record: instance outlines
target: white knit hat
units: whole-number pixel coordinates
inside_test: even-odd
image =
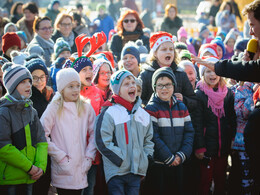
[[[200,65],[199,67],[199,71],[200,77],[204,76],[204,74],[206,67],[204,65]],[[215,63],[219,61],[219,59],[215,57],[209,57],[204,59],[207,61],[214,62]]]
[[[56,78],[57,88],[58,92],[60,92],[61,93],[64,88],[70,83],[74,81],[79,82],[77,83],[81,83],[80,80],[79,74],[78,73],[75,69],[71,68],[67,68],[63,69],[59,71],[58,72]]]

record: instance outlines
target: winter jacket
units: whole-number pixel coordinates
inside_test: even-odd
[[[23,17],[23,14],[20,15],[16,14],[15,15],[11,15],[10,18],[11,22],[15,24]]]
[[[51,38],[54,42],[54,44],[59,37],[63,37],[60,31],[58,30],[56,30],[52,36]],[[72,47],[71,45],[71,53],[77,52],[77,48],[74,40]],[[72,29],[72,33],[74,34],[74,39],[79,35],[74,31]]]
[[[99,24],[97,29],[96,32],[100,32],[102,31],[106,34],[107,40],[108,41],[109,34],[110,30],[114,29],[114,22],[112,17],[106,14],[105,13],[102,17],[99,15],[98,14],[98,18],[94,19],[93,23],[94,22],[95,23],[96,21],[100,21],[100,24]]]
[[[177,83],[177,88],[175,85],[174,93],[181,93],[183,96],[183,100],[184,104],[188,107],[189,112],[192,112],[195,108],[197,104],[197,102],[195,94],[191,84],[188,79],[187,75],[186,74],[182,69],[177,66],[175,62],[174,61],[170,67],[172,68],[173,72],[175,75]],[[156,61],[153,61],[152,65],[145,64],[142,68],[144,69],[140,74],[139,79],[140,77],[143,83],[142,86],[142,92],[141,99],[143,100],[143,104],[147,104],[153,92],[152,85],[152,76],[155,71],[160,67]]]
[[[36,33],[33,33],[31,34],[26,25],[25,21],[25,17],[22,17],[16,24],[17,26],[20,31],[24,31],[27,37],[28,44],[29,43],[30,43],[34,37],[34,34]]]
[[[138,34],[140,35],[138,39],[134,40],[130,40],[134,42],[139,39],[143,41],[143,45],[147,48],[148,52],[150,51],[149,41],[149,37],[143,35],[143,31],[142,30],[140,31],[137,30],[133,32],[123,32],[123,35],[121,36],[117,34],[113,35],[112,40],[111,38],[111,43],[109,47],[109,48],[115,57],[116,56],[117,61],[119,61],[121,58],[121,52],[123,48],[124,47],[123,42],[122,36],[129,36]]]
[[[89,103],[84,103],[85,110],[79,117],[78,114],[75,102],[64,102],[61,116],[58,116],[57,112],[58,108],[58,104],[55,100],[55,95],[54,98],[43,114],[41,118],[47,140],[49,145],[48,149],[48,153],[51,158],[51,171],[52,185],[59,188],[68,189],[82,189],[88,186],[87,179],[87,173],[90,168],[87,158],[94,160],[96,151],[94,140],[94,130],[95,112]],[[69,157],[69,161],[63,162],[62,160],[67,156]],[[88,146],[87,143],[87,132],[90,136]]]
[[[58,10],[54,10],[51,6],[51,4],[50,4],[47,9],[47,11],[45,15],[46,16],[50,18],[52,22],[52,26],[53,26],[58,14],[61,12]]]
[[[1,98],[0,103],[0,173],[0,185],[6,185],[29,184],[35,182],[28,173],[32,166],[34,165],[40,168],[45,172],[47,163],[47,151],[48,145],[45,138],[43,129],[35,109],[33,109],[31,105],[25,101],[21,100],[10,95],[5,95],[7,96]]]
[[[30,51],[31,47],[38,46],[42,48],[44,52],[44,56],[42,57],[44,57],[46,66],[49,67],[51,64],[51,56],[54,52],[54,43],[51,38],[47,41],[43,39],[43,38],[38,35],[36,35],[32,40],[27,47],[25,51],[28,52]]]
[[[194,134],[194,130],[192,125],[190,116],[186,106],[183,102],[179,101],[173,96],[172,99],[172,105],[170,106],[168,101],[164,101],[159,98],[156,94],[153,94],[151,98],[146,107],[146,111],[150,114],[153,122],[153,131],[154,129],[153,141],[155,144],[155,151],[154,156],[155,162],[164,163],[162,164],[171,165],[175,158],[176,154],[181,158],[183,162],[190,157],[192,150]]]
[[[169,17],[165,17],[161,25],[160,30],[163,31],[167,32],[173,35],[177,36],[177,32],[180,28],[181,27],[183,26],[183,22],[181,18],[177,16],[173,19],[175,20],[171,20]]]
[[[225,116],[220,118],[217,117],[212,111],[210,107],[208,107],[208,98],[203,91],[198,88],[196,91],[196,95],[198,99],[198,103],[197,108],[193,117],[193,123],[195,131],[194,148],[196,153],[205,152],[205,156],[212,157],[227,155],[230,151],[231,147],[231,140],[234,138],[236,130],[236,117],[234,109],[234,97],[232,92],[229,88],[225,98],[224,99],[224,108]]]
[[[152,141],[153,132],[151,118],[147,112],[141,108],[141,101],[139,97],[138,100],[135,104],[130,114],[125,107],[119,104],[113,104],[112,106],[106,107],[103,110],[96,120],[95,127],[95,139],[97,147],[103,157],[104,168],[106,181],[107,183],[113,176],[124,175],[130,173],[138,175],[145,176],[148,166],[148,155],[153,155],[153,149],[154,145]]]

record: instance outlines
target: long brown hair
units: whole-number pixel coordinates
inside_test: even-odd
[[[126,16],[131,14],[134,15],[135,19],[136,18],[137,23],[136,30],[142,30],[144,27],[144,25],[137,12],[133,10],[128,10],[124,12],[120,17],[117,23],[117,32],[119,36],[123,36],[122,35],[124,31],[123,24],[123,20],[124,20]]]

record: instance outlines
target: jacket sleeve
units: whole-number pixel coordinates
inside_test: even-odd
[[[215,64],[215,71],[217,75],[242,81],[256,82],[260,82],[260,76],[259,78],[260,72],[260,60],[254,61],[247,61],[249,62],[241,61],[221,60]]]
[[[229,124],[229,134],[231,139],[233,139],[235,137],[237,124],[236,121],[236,114],[234,108],[234,96],[230,89],[229,88],[228,95],[229,95],[228,100],[228,111],[227,116]]]
[[[95,159],[96,149],[94,138],[94,129],[95,119],[96,117],[94,109],[90,105],[90,103],[88,107],[87,106],[88,111],[86,112],[89,112],[88,117],[88,132],[87,130],[89,137],[88,144],[86,148],[85,156],[92,159],[93,160]]]
[[[117,147],[115,141],[113,138],[114,134],[115,126],[113,119],[110,115],[105,112],[107,110],[103,110],[101,114],[97,117],[95,125],[95,139],[97,148],[103,156],[104,156],[114,164],[119,167],[120,167],[123,161],[123,154],[121,150],[118,146]]]
[[[145,70],[141,72],[139,76],[139,77],[142,81],[142,92],[141,96],[142,102],[145,106],[147,104],[150,98],[149,92],[150,86],[148,85],[151,85],[151,77],[149,80],[148,76],[148,72],[149,71]]]
[[[119,36],[120,35],[114,35],[112,38],[110,46],[110,48],[109,48],[112,52],[115,57],[116,55],[117,61],[119,61],[121,57],[122,41]],[[121,48],[120,46],[121,43]]]
[[[144,141],[144,150],[147,156],[149,155],[153,156],[154,148],[154,143],[152,142],[153,134],[153,124],[151,120],[151,117],[149,117],[149,119],[150,121],[148,126],[147,127],[146,136],[145,134]]]
[[[49,104],[42,116],[40,120],[44,129],[46,138],[48,143],[48,154],[54,158],[56,162],[60,162],[67,154],[56,146],[54,142],[51,141],[50,135],[53,129],[56,117],[57,117],[57,109],[55,109],[55,103],[51,102],[53,103]]]
[[[9,114],[7,113],[3,113],[3,111],[0,115],[0,160],[8,164],[21,169],[25,171],[25,172],[29,171],[33,163],[12,144],[11,133],[11,122],[9,118],[8,119]]]

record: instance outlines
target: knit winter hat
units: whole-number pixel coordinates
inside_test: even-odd
[[[76,72],[76,70],[72,68],[64,68],[66,69],[62,69],[59,71],[58,72],[56,76],[57,89],[60,94],[64,88],[70,83],[74,81],[78,82],[80,85],[81,81],[80,83],[80,78],[78,72]]]
[[[103,9],[105,11],[106,11],[106,7],[105,4],[99,3],[96,8],[96,11],[100,11],[98,10]]]
[[[178,41],[180,41],[182,37],[188,38],[188,36],[187,32],[183,26],[177,31]]]
[[[28,54],[23,52],[20,52],[16,50],[13,50],[10,54],[12,62],[15,64],[22,65],[24,65],[25,61],[25,60],[28,56]]]
[[[108,59],[102,58],[100,58],[96,60],[93,62],[93,78],[92,82],[94,82],[96,79],[99,72],[101,66],[105,63],[109,65],[111,69],[112,72],[113,70],[113,69],[111,65],[110,61],[106,60]]]
[[[11,22],[7,23],[4,27],[4,34],[6,34],[9,27],[12,26],[16,29],[14,30],[17,31],[17,28],[15,24]]]
[[[217,58],[217,46],[216,44],[208,43],[206,44],[202,44],[199,50],[198,56],[201,58],[206,52],[209,52],[213,55],[211,56],[216,56]]]
[[[136,85],[140,87],[142,91],[142,85],[143,83],[141,79],[139,78],[135,78],[136,84]]]
[[[8,93],[9,94],[11,95],[15,90],[19,83],[26,79],[30,79],[30,81],[32,81],[32,77],[31,74],[28,69],[23,66],[9,63],[3,66],[2,69],[4,73],[3,74],[3,82],[6,89]],[[9,66],[7,67],[4,66]]]
[[[26,35],[24,31],[17,31],[16,34],[26,43],[28,43],[28,40]]]
[[[120,71],[116,71],[111,77],[110,82],[110,86],[112,90],[113,94],[114,94],[118,95],[120,90],[121,85],[124,79],[128,76],[133,76],[133,78],[135,78],[133,74],[130,72],[126,70],[118,70]]]
[[[54,45],[54,54],[56,58],[64,51],[70,51],[71,53],[71,48],[69,44],[61,37],[57,39]]]
[[[174,45],[175,50],[176,49],[187,50],[188,49],[186,44],[182,42],[175,42]]]
[[[41,49],[43,48],[38,45],[34,45],[30,47],[29,47],[28,51],[30,55],[35,54],[39,55],[40,56],[44,56],[45,53],[43,49]]]
[[[123,59],[123,58],[126,54],[130,54],[134,56],[135,56],[136,60],[137,59],[139,65],[140,61],[140,53],[134,42],[128,42],[123,48],[121,52],[121,59]]]
[[[150,47],[152,52],[155,52],[160,45],[165,42],[172,42],[174,45],[174,43],[177,39],[176,36],[173,36],[169,33],[161,31],[160,31],[156,33],[155,33],[151,36],[149,41],[150,43]]]
[[[232,39],[236,41],[236,36],[234,32],[229,32],[225,38],[224,42],[222,42],[226,45],[229,39]]]
[[[2,56],[0,56],[0,66],[2,66],[6,63],[9,62],[7,59]]]
[[[25,67],[32,73],[33,71],[38,69],[43,71],[46,74],[44,75],[48,75],[48,71],[46,66],[44,62],[41,58],[34,58],[30,60],[25,63]]]
[[[214,43],[221,47],[221,48],[223,52],[223,57],[225,55],[226,51],[224,44],[220,36],[217,36],[213,41],[212,39],[211,43]]]
[[[84,68],[87,66],[88,66],[92,67],[92,63],[90,59],[89,58],[85,56],[82,56],[76,59],[75,60],[71,65],[70,67],[75,69],[78,73]]]
[[[143,41],[139,39],[135,42],[135,43],[138,50],[140,54],[148,54],[148,49],[143,45]]]
[[[176,89],[177,83],[176,78],[171,68],[169,67],[163,67],[158,69],[153,73],[152,80],[152,86],[154,93],[156,90],[156,86],[155,86],[158,79],[162,77],[167,77],[172,80],[173,83]]]
[[[247,47],[247,42],[248,44],[249,39],[237,39],[237,41],[236,41],[234,46],[234,50],[239,50],[243,52]]]
[[[206,67],[203,65],[199,65],[199,71],[200,77],[201,79],[203,75],[204,76],[205,71]],[[205,59],[205,60],[216,63],[217,62],[220,60],[216,57],[212,56],[210,57],[203,58]]]
[[[7,32],[9,33],[4,34],[2,38],[2,48],[4,55],[7,51],[7,50],[13,46],[18,46],[19,49],[21,49],[21,42],[18,35],[14,32],[9,32],[11,33]]]
[[[179,57],[180,59],[185,58],[186,58],[190,60],[191,60],[191,53],[187,50],[182,50],[179,55]]]
[[[209,31],[209,30],[205,24],[201,23],[199,25],[199,36],[201,37],[203,34],[204,33],[207,31]]]

